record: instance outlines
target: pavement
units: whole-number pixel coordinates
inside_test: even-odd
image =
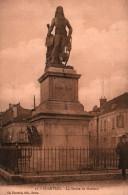
[[[116,171],[106,172],[102,171],[92,172],[86,173],[88,172],[73,172],[65,173],[67,172],[59,173],[58,172],[52,173],[54,172],[47,174],[49,173],[45,173],[33,174],[35,173],[19,174],[9,173],[9,172],[1,168],[0,169],[0,176],[1,176],[7,180],[10,184],[14,184],[31,183],[50,183],[61,182],[86,181],[95,181],[100,180],[98,181],[106,180],[110,179],[108,180],[120,179],[122,178],[120,172],[118,171],[114,172]]]
[[[128,193],[128,179],[124,181],[125,180],[119,179],[110,180],[92,181],[80,181],[66,182],[46,183],[30,184],[32,183],[26,184],[14,185],[8,184],[1,176],[0,178],[0,195],[6,195],[11,194],[15,195],[19,194],[34,195],[53,195],[51,194],[57,195],[61,195],[59,194],[66,195],[71,194],[76,195],[80,194],[89,195],[127,195]]]
[[[53,195],[61,195],[59,194],[66,195],[71,194],[76,195],[80,194],[89,195],[127,195],[128,193],[128,177],[126,180],[122,180],[121,174],[121,170],[120,170],[116,172],[113,171],[108,173],[102,172],[93,173],[89,174],[85,173],[81,174],[67,175],[36,175],[28,175],[24,176],[24,178],[23,182],[18,182],[16,185],[15,182],[19,176],[17,175],[10,174],[4,170],[0,169],[0,195]]]

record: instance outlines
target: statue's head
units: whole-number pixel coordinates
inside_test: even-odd
[[[55,17],[58,15],[60,15],[64,17],[63,7],[61,6],[59,6],[56,8]]]

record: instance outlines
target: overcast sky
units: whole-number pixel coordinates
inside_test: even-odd
[[[28,108],[32,108],[33,104],[33,95],[36,95],[36,104],[39,105],[40,93],[40,88],[37,79],[43,74],[45,65],[45,57],[46,51],[45,44],[45,40],[47,32],[46,24],[50,23],[55,13],[56,7],[60,5],[64,8],[65,17],[68,19],[73,29],[72,42],[73,40],[71,55],[68,64],[74,67],[78,74],[82,75],[79,81],[79,99],[87,111],[91,110],[93,106],[97,104],[99,107],[99,97],[104,96],[109,100],[128,91],[128,0],[57,0],[0,0],[0,111],[3,111],[7,109],[9,103],[16,103],[20,102],[23,107]],[[102,89],[104,85],[104,91]]]

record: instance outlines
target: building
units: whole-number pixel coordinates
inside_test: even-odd
[[[100,101],[100,108],[96,107],[93,108],[93,111],[90,112],[94,115],[94,118],[90,121],[89,126],[90,146],[91,147],[97,147],[95,146],[109,148],[114,148],[119,141],[120,137],[124,134],[128,134],[128,93],[125,93],[111,100],[107,101],[106,98],[101,98]]]
[[[21,104],[19,103],[17,104],[9,104],[9,108],[4,112],[3,111],[0,115],[0,126],[1,124],[0,130],[1,144],[5,145],[16,144],[16,143],[27,144],[29,143],[28,136],[28,134],[26,128],[29,124],[28,120],[27,118],[31,116],[32,110],[25,109],[19,105]]]

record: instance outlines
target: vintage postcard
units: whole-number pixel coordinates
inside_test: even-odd
[[[128,194],[128,81],[128,0],[15,0],[0,0],[0,114],[0,195],[32,195],[55,194],[100,194],[123,195]]]

